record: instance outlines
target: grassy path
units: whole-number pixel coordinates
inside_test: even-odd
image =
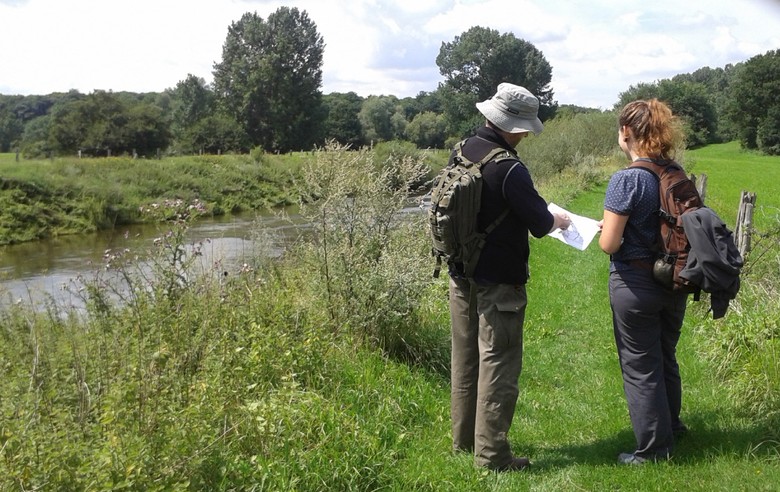
[[[536,243],[534,269],[540,272],[529,287],[530,317],[526,334],[527,352],[524,385],[526,389],[521,408],[528,412],[516,432],[515,442],[529,441],[543,476],[528,483],[541,489],[632,490],[775,490],[780,486],[780,467],[776,455],[763,454],[760,444],[767,432],[740,418],[739,411],[722,398],[713,368],[697,356],[696,324],[706,316],[707,301],[689,305],[679,352],[684,389],[683,418],[692,430],[679,444],[673,462],[639,470],[621,468],[613,465],[616,454],[633,449],[634,441],[629,422],[612,334],[607,290],[608,258],[594,243],[584,253],[560,244],[550,244],[546,239]],[[574,213],[600,218],[604,188],[581,195],[569,207]]]
[[[713,368],[697,355],[696,324],[706,316],[706,301],[689,307],[679,351],[684,388],[683,417],[692,431],[680,441],[673,461],[640,468],[615,466],[617,453],[633,450],[634,438],[630,426],[614,344],[607,290],[608,258],[594,242],[584,253],[550,238],[532,241],[532,278],[528,288],[529,302],[526,325],[524,367],[521,377],[521,394],[510,438],[517,453],[530,456],[536,465],[531,473],[497,475],[472,469],[469,457],[449,455],[448,388],[445,383],[437,393],[441,399],[437,422],[424,431],[402,462],[413,488],[440,490],[702,490],[778,490],[780,486],[780,461],[776,452],[761,443],[768,430],[753,426],[721,393]],[[601,215],[604,187],[583,194],[566,207],[577,214],[597,218]]]

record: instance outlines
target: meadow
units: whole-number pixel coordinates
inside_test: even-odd
[[[114,253],[82,290],[88,312],[32,312],[19,305],[0,314],[0,490],[336,490],[340,491],[601,490],[776,490],[780,479],[780,389],[777,273],[779,259],[776,179],[780,160],[744,153],[730,143],[685,152],[684,160],[690,171],[708,174],[708,205],[733,225],[741,187],[757,193],[760,242],[749,257],[743,288],[724,319],[712,321],[705,300],[690,303],[679,351],[684,388],[683,417],[690,429],[670,462],[640,467],[619,467],[614,458],[634,445],[612,335],[607,290],[608,259],[594,243],[583,253],[548,237],[533,241],[521,393],[510,438],[516,453],[530,456],[534,465],[529,473],[497,474],[473,467],[471,457],[450,453],[449,418],[447,278],[434,279],[422,214],[400,214],[411,186],[432,172],[422,159],[406,156],[377,167],[374,150],[348,151],[333,145],[302,164],[296,184],[304,195],[302,211],[312,222],[312,236],[291,246],[282,259],[268,258],[259,247],[254,261],[237,271],[189,277],[186,270],[197,258],[177,255],[187,222],[196,218],[186,203],[170,203],[169,241],[155,245],[149,254],[158,276],[137,271],[132,253]],[[626,163],[615,147],[614,121],[605,118],[540,136],[526,156],[543,196],[581,215],[599,218],[607,177]],[[122,275],[135,287],[117,304],[107,282],[108,272]],[[546,149],[568,138],[565,156]],[[583,155],[595,133],[603,145]]]

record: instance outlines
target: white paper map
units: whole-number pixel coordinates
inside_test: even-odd
[[[571,224],[566,230],[556,229],[548,235],[582,251],[586,249],[596,234],[599,232],[598,221],[585,217],[574,214],[560,207],[553,203],[549,203],[548,210],[552,213],[565,213],[571,220]]]

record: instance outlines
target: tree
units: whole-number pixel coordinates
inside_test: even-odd
[[[18,144],[24,131],[24,124],[17,116],[14,109],[18,103],[25,96],[6,96],[0,95],[0,152],[8,152]]]
[[[671,80],[664,80],[659,83],[661,98],[667,101],[671,109],[683,119],[687,128],[687,144],[691,147],[700,146],[717,141],[717,115],[711,94],[703,83],[695,82],[675,82]]]
[[[51,115],[44,115],[33,119],[25,126],[23,135],[21,139],[20,149],[26,158],[31,158],[48,157],[54,146],[50,140]]]
[[[780,155],[780,105],[776,105],[769,108],[766,115],[762,120],[758,127],[756,132],[757,146],[763,152],[770,155]]]
[[[177,148],[186,153],[193,153],[202,149],[193,140],[196,126],[204,119],[212,115],[215,111],[216,99],[215,94],[210,89],[203,78],[188,74],[186,79],[179,82],[173,90],[169,90],[171,97],[171,132]]]
[[[123,95],[104,91],[96,91],[81,99],[55,105],[51,112],[51,120],[48,126],[47,146],[59,154],[72,154],[82,150],[89,154],[102,156],[136,152],[142,155],[153,155],[169,146],[170,138],[167,123],[161,108],[148,102],[145,97],[133,97],[128,94]],[[27,147],[32,148],[30,140],[25,136]],[[42,138],[39,134],[35,138]]]
[[[62,154],[67,153],[74,153],[79,150],[83,150],[91,154],[104,155],[128,150],[125,145],[125,137],[123,130],[127,123],[128,117],[124,101],[115,93],[103,91],[95,91],[83,99],[66,104],[60,105],[52,110],[51,137],[56,151]]]
[[[398,98],[395,96],[377,96],[371,95],[364,100],[358,116],[363,132],[363,136],[366,142],[374,143],[393,140],[396,134],[396,128],[394,124],[398,120],[394,116],[398,107]]]
[[[224,105],[243,127],[252,144],[260,146],[267,151],[286,151],[308,149],[316,142],[323,117],[321,102],[322,61],[325,43],[305,11],[301,12],[296,8],[280,7],[265,21],[255,13],[245,13],[238,22],[231,23],[223,49],[222,62],[214,65],[214,90]]]
[[[232,116],[218,112],[200,119],[188,132],[188,137],[192,144],[194,149],[202,150],[207,153],[216,154],[222,152],[248,152],[251,147],[243,128]]]
[[[702,84],[705,88],[707,94],[715,113],[715,123],[713,126],[715,132],[710,139],[711,142],[729,141],[737,138],[737,134],[733,129],[725,116],[728,91],[734,71],[734,65],[729,64],[722,68],[713,69],[709,67],[703,67],[689,74],[681,74],[674,76],[671,80],[674,82],[688,82]]]
[[[473,27],[448,43],[442,43],[436,62],[445,80],[440,88],[451,130],[460,134],[465,134],[481,123],[482,117],[475,113],[474,103],[491,98],[500,82],[508,82],[523,86],[540,99],[540,119],[545,120],[553,116],[557,105],[553,100],[553,92],[549,86],[552,76],[552,68],[542,53],[531,44],[509,33],[501,34],[496,30],[480,27]]]
[[[418,148],[442,148],[446,139],[446,121],[444,116],[430,111],[426,111],[416,115],[406,128],[406,135],[409,140],[417,145]]]
[[[124,143],[125,147],[134,154],[152,156],[167,148],[171,139],[169,128],[165,120],[162,109],[155,105],[147,103],[140,103],[129,107],[127,111],[127,122],[122,131],[126,139]]]
[[[19,146],[23,137],[26,125],[35,119],[48,115],[53,106],[57,104],[82,97],[76,90],[64,94],[56,93],[45,96],[32,95],[28,96],[6,96],[0,95],[0,152],[8,152]],[[39,134],[38,130],[32,133]]]
[[[358,117],[364,100],[354,92],[346,93],[332,93],[324,96],[323,100],[326,116],[324,123],[323,133],[325,140],[334,140],[343,145],[349,145],[352,149],[360,148],[364,143],[362,135],[362,128]]]
[[[780,122],[780,100],[777,96],[780,92],[780,50],[775,50],[751,58],[738,69],[730,87],[727,108],[727,115],[738,134],[742,146],[749,149],[756,149],[766,152],[772,152],[775,145],[776,135],[780,134],[780,128],[776,127]]]
[[[618,102],[615,107],[617,111],[628,103],[635,100],[656,98],[667,103],[673,112],[685,122],[686,130],[687,144],[692,147],[717,141],[717,115],[711,95],[704,84],[683,79],[672,80],[666,79],[653,84],[641,83],[636,86],[632,86],[626,91],[620,94]]]

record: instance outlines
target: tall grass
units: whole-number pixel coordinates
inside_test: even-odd
[[[595,113],[579,114],[572,118],[557,118],[547,122],[542,133],[524,140],[519,147],[521,157],[527,165],[536,179],[550,179],[565,169],[582,166],[584,162],[593,166],[592,160],[613,154],[617,146],[617,115],[613,112],[593,112]]]
[[[707,203],[719,213],[727,224],[735,224],[741,191],[756,192],[756,207],[754,211],[754,230],[752,234],[752,250],[746,255],[741,290],[737,298],[732,304],[728,320],[703,322],[697,329],[708,341],[703,352],[717,367],[718,376],[729,382],[724,391],[751,418],[766,423],[773,431],[769,438],[780,442],[780,358],[778,352],[780,341],[780,237],[780,160],[776,157],[763,156],[741,150],[736,143],[709,146],[689,153],[696,170],[708,176]]]

